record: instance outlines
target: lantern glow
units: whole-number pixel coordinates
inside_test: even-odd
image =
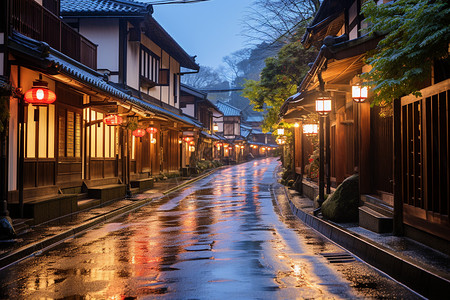
[[[133,136],[138,137],[143,137],[145,135],[146,131],[143,129],[137,129],[132,132]]]
[[[324,115],[328,114],[331,110],[331,98],[329,97],[318,97],[316,100],[316,112],[322,115]]]
[[[365,86],[356,85],[352,86],[352,97],[354,101],[358,103],[363,102],[367,99],[368,95],[368,87],[366,86]]]
[[[44,81],[40,80],[35,80],[33,84],[32,88],[26,92],[24,96],[24,100],[28,103],[34,105],[47,105],[52,103],[55,102],[56,98],[56,94],[52,91],[48,89],[48,83]]]
[[[150,134],[158,133],[157,132],[157,128],[153,127],[150,127],[146,128],[146,131]]]
[[[277,130],[277,134],[280,135],[284,135],[284,128],[278,128]]]
[[[122,124],[123,120],[123,118],[122,117],[118,115],[117,115],[114,114],[106,116],[103,120],[104,124],[111,126],[116,126]]]
[[[305,133],[307,135],[314,135],[318,133],[318,124],[304,124],[303,127],[303,133]]]
[[[215,122],[213,125],[213,131],[215,131],[215,132],[219,130],[217,129],[219,129],[217,124]]]

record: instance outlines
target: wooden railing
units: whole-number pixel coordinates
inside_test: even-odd
[[[11,22],[12,28],[25,35],[31,38],[48,43],[53,48],[80,62],[93,69],[97,68],[97,46],[74,30],[68,25],[61,21],[58,17],[42,6],[32,0],[14,0],[9,2],[11,3]]]

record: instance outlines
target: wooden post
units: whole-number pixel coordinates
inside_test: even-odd
[[[394,212],[393,227],[393,231],[395,235],[403,235],[404,228],[403,227],[403,206],[402,183],[402,143],[401,104],[401,100],[396,98],[393,102],[394,115],[393,118],[393,147],[394,151],[393,160],[393,172],[394,184],[393,188],[394,194]]]

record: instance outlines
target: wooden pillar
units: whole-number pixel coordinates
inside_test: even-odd
[[[370,169],[370,108],[370,103],[366,101],[358,104],[360,108],[359,111],[359,152],[358,150],[359,156],[360,190],[360,194],[372,194],[372,175]]]
[[[401,110],[401,99],[397,99],[393,101],[393,108],[394,112],[393,121],[393,173],[394,182],[393,186],[394,196],[394,212],[393,227],[393,231],[395,235],[403,235],[404,230],[403,225],[403,206],[402,183],[402,151],[401,147],[402,137]]]

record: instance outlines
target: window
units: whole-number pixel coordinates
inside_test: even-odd
[[[81,158],[81,130],[82,126],[81,121],[81,114],[75,111],[63,108],[58,110],[58,157],[75,158]]]
[[[174,103],[177,103],[178,101],[178,95],[179,91],[178,86],[178,78],[177,74],[174,74],[173,77],[174,83],[173,87]]]
[[[41,106],[38,107],[29,105],[25,107],[26,121],[25,127],[26,131],[25,140],[26,138],[25,153],[26,158],[54,158],[55,128],[55,105]]]
[[[150,86],[155,86],[159,82],[160,62],[160,58],[149,49],[141,45],[140,62],[140,71],[139,69],[140,78],[144,81],[143,83]]]
[[[234,135],[234,124],[232,123],[224,123],[224,135]]]

